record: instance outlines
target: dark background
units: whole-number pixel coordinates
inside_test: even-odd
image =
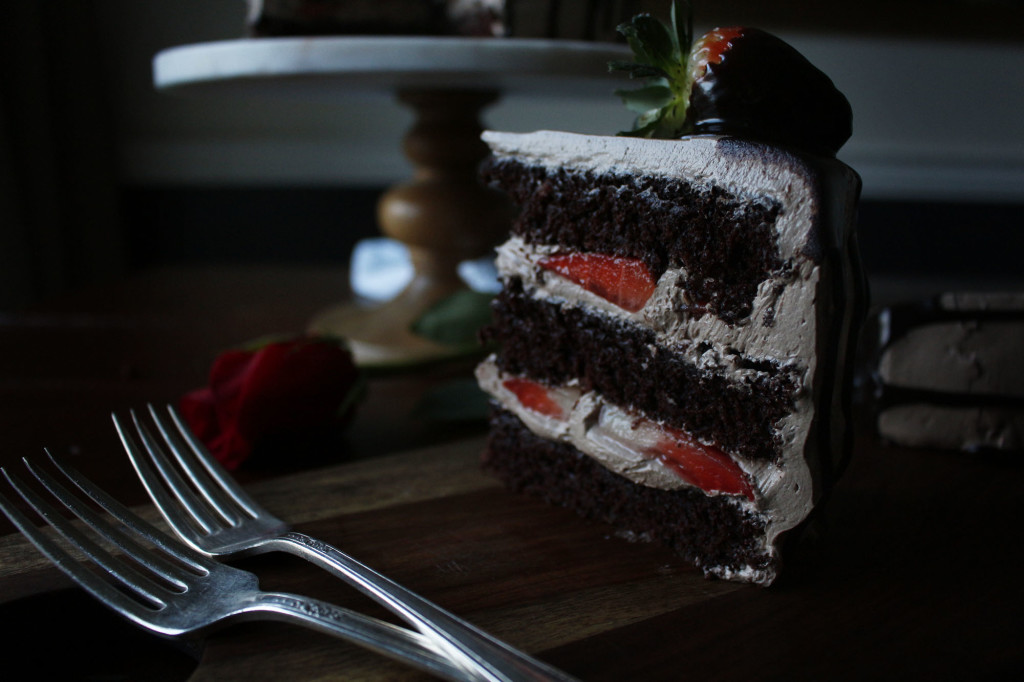
[[[161,5],[124,0],[53,0],[42,3],[15,3],[0,26],[0,282],[0,312],[27,307],[74,289],[156,266],[189,263],[267,263],[345,265],[355,240],[376,234],[374,213],[379,195],[391,181],[372,176],[330,183],[285,172],[267,177],[208,178],[201,172],[140,173],[131,158],[140,143],[197,138],[291,140],[320,134],[328,113],[305,110],[293,119],[257,106],[238,119],[152,91],[152,55],[173,45],[243,36],[244,3],[239,0],[184,0],[171,11]],[[998,177],[1022,177],[1024,129],[1019,123],[1002,133],[1006,145],[988,146],[1000,158],[964,158],[963,186],[975,189],[962,193],[878,191],[869,167],[859,219],[863,256],[872,279],[921,278],[939,288],[974,285],[1021,287],[1020,253],[1024,253],[1024,188],[984,191],[972,168],[1009,170]],[[697,4],[697,25],[745,23],[797,35],[924,46],[941,55],[943,47],[995,46],[1017,56],[1024,47],[1024,3],[1019,0],[866,0],[858,2],[727,0]],[[982,69],[987,90],[977,91],[970,82],[940,82],[936,101],[956,103],[955,111],[972,113],[972,120],[948,122],[942,106],[924,114],[954,133],[935,139],[931,150],[958,149],[960,129],[973,141],[992,121],[1020,121],[1019,111],[1006,116],[1004,100],[1024,86],[1020,72],[992,78],[1004,66],[994,63]],[[901,133],[882,136],[889,118],[912,138],[916,121],[905,121],[903,94],[892,83],[914,85],[916,64],[896,64],[866,78],[877,78],[881,107],[855,107],[855,136],[848,147],[856,153],[863,139],[900,140]],[[930,156],[916,158],[920,147],[893,151],[895,163],[929,171]],[[387,112],[371,107],[353,114],[352,125],[364,125]],[[399,141],[388,137],[379,148],[394,154]],[[860,92],[873,91],[874,83],[852,80]],[[643,2],[657,12],[665,3],[652,0]],[[214,114],[214,122],[205,128],[201,117]],[[871,159],[888,158],[875,147]],[[518,119],[514,110],[498,122]],[[149,163],[160,170],[159,152]]]

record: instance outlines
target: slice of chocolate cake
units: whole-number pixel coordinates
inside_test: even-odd
[[[877,432],[884,440],[900,446],[975,451],[1024,451],[1024,364],[1020,359],[1024,341],[1024,295],[1017,293],[945,293],[932,300],[888,306],[879,310],[873,322],[877,330],[873,362],[874,406]]]
[[[839,161],[807,158],[762,144],[706,136],[672,141],[543,132],[523,135],[485,133],[494,154],[484,176],[509,193],[522,211],[496,262],[505,287],[495,303],[495,323],[486,332],[502,349],[478,367],[478,381],[499,405],[486,463],[512,486],[607,521],[635,535],[665,541],[710,574],[768,584],[777,575],[780,537],[800,525],[829,490],[846,451],[849,343],[860,302],[853,216],[859,178]]]
[[[483,334],[500,349],[477,368],[477,379],[496,404],[485,464],[512,487],[609,523],[631,537],[665,542],[710,575],[769,585],[779,572],[782,540],[803,525],[828,494],[848,455],[853,342],[866,303],[853,223],[860,178],[832,155],[850,133],[849,106],[827,79],[776,37],[746,28],[715,30],[685,52],[692,41],[654,35],[660,24],[640,16],[625,32],[636,52],[650,58],[640,72],[658,74],[664,102],[639,118],[635,134],[646,137],[666,132],[681,139],[591,136],[546,131],[528,134],[484,133],[493,154],[483,170],[484,180],[507,193],[520,210],[509,240],[498,249],[497,265],[504,287],[494,304],[494,322]],[[764,94],[762,53],[774,56],[783,73],[811,84],[806,92],[790,83],[785,90],[826,105],[829,121],[758,116],[758,108],[799,105],[767,94],[741,107],[745,78],[759,81],[755,90]],[[738,115],[743,139],[724,134]],[[658,49],[635,49],[644,36]]]

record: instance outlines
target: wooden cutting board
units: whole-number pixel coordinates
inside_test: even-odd
[[[257,483],[249,489],[268,509],[494,634],[586,680],[977,678],[1024,669],[1018,638],[1024,596],[1007,562],[1021,557],[1018,502],[1022,471],[1018,462],[955,455],[861,448],[852,470],[832,502],[829,531],[818,543],[804,543],[793,552],[781,580],[769,589],[706,579],[663,548],[625,540],[604,526],[505,491],[478,468],[483,438],[326,468]],[[287,624],[247,623],[223,629],[191,644],[186,663],[146,649],[148,641],[73,590],[53,593],[69,583],[15,535],[0,540],[0,619],[25,619],[21,637],[7,637],[8,661],[53,652],[53,644],[81,639],[83,629],[102,645],[84,648],[89,656],[104,648],[137,675],[151,679],[233,680],[426,679],[421,675],[340,641]],[[239,564],[260,574],[262,588],[307,594],[382,617],[388,614],[327,574],[290,556],[264,555]],[[52,621],[69,594],[75,595],[77,628]],[[47,611],[48,624],[38,623],[40,610]]]

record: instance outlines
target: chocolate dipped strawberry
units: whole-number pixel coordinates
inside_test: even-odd
[[[695,43],[693,55],[707,51],[709,58],[699,76],[694,80],[688,113],[694,133],[726,134],[808,149],[818,153],[834,155],[852,134],[852,112],[849,102],[836,88],[830,78],[815,67],[793,47],[769,33],[757,29],[744,27],[711,31]]]
[[[829,78],[789,44],[762,30],[746,27],[715,28],[694,41],[692,34],[692,12],[682,21],[674,2],[669,25],[644,14],[619,27],[634,52],[634,62],[611,63],[611,69],[628,71],[631,77],[647,80],[644,88],[617,92],[629,108],[639,114],[633,130],[622,134],[643,137],[672,138],[693,134],[717,134],[784,145],[833,156],[852,134],[852,113],[850,104]]]

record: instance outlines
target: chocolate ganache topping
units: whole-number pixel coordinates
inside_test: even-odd
[[[820,155],[833,156],[852,134],[852,109],[846,97],[837,89],[831,79],[785,41],[760,29],[745,27],[716,28],[693,41],[691,12],[681,21],[675,2],[668,25],[644,13],[619,27],[634,51],[634,62],[613,62],[610,69],[627,71],[631,77],[645,79],[643,88],[617,92],[629,108],[639,114],[633,129],[623,135],[669,139],[694,134],[717,134],[786,146]]]

